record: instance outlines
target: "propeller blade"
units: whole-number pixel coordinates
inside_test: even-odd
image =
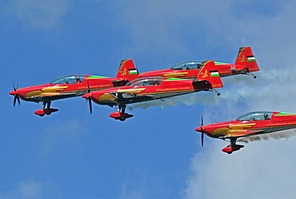
[[[16,100],[16,96],[14,96],[13,105],[15,108]]]
[[[19,105],[20,105],[20,99],[18,95],[16,98]]]
[[[90,114],[92,114],[92,103],[91,100],[92,102],[91,97],[91,93],[90,95],[91,92],[89,84],[89,82],[87,82],[88,94],[87,98],[85,99],[87,99],[89,104]]]
[[[88,100],[89,102],[90,114],[92,114],[92,103],[90,97]]]
[[[203,148],[204,140],[204,132],[202,130],[201,137],[201,145]]]
[[[12,82],[14,91],[17,91],[18,87],[18,84],[16,87],[14,83],[13,84]]]
[[[87,82],[88,89],[88,93],[92,92],[90,90],[89,82]]]
[[[203,126],[203,115],[201,115],[201,126]]]

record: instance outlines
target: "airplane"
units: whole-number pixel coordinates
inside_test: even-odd
[[[215,64],[221,77],[242,74],[252,75],[255,79],[256,77],[252,72],[260,71],[254,55],[252,51],[251,47],[240,47],[238,54],[234,63],[215,62]],[[139,74],[139,77],[160,76],[168,78],[196,78],[202,65],[203,61],[186,61],[188,62],[179,63],[175,65],[168,69],[151,71],[150,72],[146,72]]]
[[[132,81],[128,83],[124,86],[119,88],[113,88],[95,91],[84,94],[82,97],[87,99],[90,103],[89,104],[91,105],[91,101],[102,105],[117,106],[118,110],[110,114],[109,116],[114,119],[123,121],[128,118],[132,117],[134,116],[125,112],[126,106],[129,104],[148,101],[166,98],[181,95],[202,91],[215,91],[219,95],[221,94],[214,89],[224,87],[216,67],[213,61],[207,61],[203,63],[203,64],[199,73],[195,79],[166,78],[162,77],[151,77],[139,78]]]
[[[236,144],[237,139],[246,137],[251,136],[257,136],[263,134],[268,134],[289,129],[296,128],[296,114],[283,112],[259,111],[257,112],[252,112],[242,115],[235,120],[231,121],[215,123],[207,125],[203,125],[203,119],[201,119],[201,126],[195,129],[196,131],[201,132],[201,144],[203,147],[204,137],[204,133],[208,136],[213,138],[217,138],[225,140],[230,140],[230,144],[221,150],[224,152],[230,154],[235,151],[239,150],[245,146]]]
[[[35,86],[31,86],[23,88],[18,88],[14,86],[14,90],[8,93],[14,96],[13,105],[15,106],[17,101],[20,106],[20,100],[36,102],[37,103],[42,102],[43,104],[42,108],[34,112],[35,114],[41,116],[48,115],[59,110],[55,108],[51,108],[51,102],[55,100],[79,96],[91,91],[108,88],[115,87],[123,86],[128,82],[138,77],[138,72],[132,60],[128,59],[129,60],[122,60],[120,64],[118,72],[115,78],[93,75],[70,75],[58,78],[54,80],[49,83]]]

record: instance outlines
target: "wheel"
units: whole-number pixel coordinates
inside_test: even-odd
[[[118,119],[121,121],[125,121],[126,118],[123,116],[122,116]]]

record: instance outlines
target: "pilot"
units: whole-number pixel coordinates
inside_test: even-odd
[[[269,118],[267,113],[264,113],[264,118],[265,120],[269,120],[271,118]]]
[[[76,77],[76,83],[81,83],[81,81],[78,75]]]

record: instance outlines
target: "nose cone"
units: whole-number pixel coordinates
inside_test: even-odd
[[[82,96],[82,97],[86,99],[90,99],[92,95],[91,93],[87,93]]]
[[[195,131],[202,132],[202,131],[201,127],[197,127],[195,130]]]
[[[9,92],[9,94],[14,96],[18,93],[15,91],[16,90]]]

